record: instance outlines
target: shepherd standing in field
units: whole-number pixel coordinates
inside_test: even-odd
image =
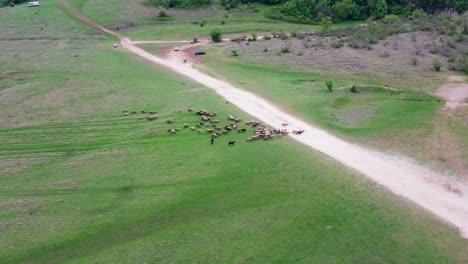
[[[214,144],[214,138],[212,136],[210,142],[212,144]]]

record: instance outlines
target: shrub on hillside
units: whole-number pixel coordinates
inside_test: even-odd
[[[222,34],[220,29],[216,28],[215,28],[211,30],[210,35],[213,42],[221,42],[222,40]]]
[[[172,19],[169,14],[167,14],[164,10],[160,10],[158,13],[158,14],[154,19],[157,21],[165,21],[172,20]]]
[[[352,18],[357,19],[359,18],[360,14],[360,10],[356,3],[355,3],[351,0],[343,0],[338,2],[333,6],[332,11],[334,17],[340,20],[348,20]]]
[[[466,73],[468,74],[468,59],[466,58],[461,58],[457,60],[457,63],[455,67],[455,70]]]
[[[290,45],[288,44],[286,45],[281,47],[280,49],[281,53],[289,53],[290,51]]]
[[[328,16],[324,17],[322,17],[320,21],[321,31],[321,32],[325,33],[328,32],[333,24],[332,18]]]
[[[336,49],[340,48],[344,45],[343,42],[339,41],[340,40],[336,40],[332,42],[331,42],[330,46]]]
[[[333,92],[333,82],[331,81],[326,81],[325,84],[329,92]]]
[[[435,71],[440,71],[442,65],[440,61],[437,59],[433,59],[432,64],[433,67]]]
[[[351,92],[354,93],[358,93],[357,87],[354,85],[352,85],[352,87],[350,89]]]

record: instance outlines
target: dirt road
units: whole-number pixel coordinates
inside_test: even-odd
[[[346,142],[283,111],[262,98],[254,94],[238,88],[224,81],[213,78],[199,71],[191,63],[183,64],[181,54],[172,51],[167,58],[161,58],[153,55],[136,46],[128,38],[104,28],[87,18],[63,0],[60,0],[68,13],[72,14],[76,18],[92,26],[119,38],[123,47],[129,51],[147,60],[170,69],[212,89],[227,100],[252,116],[276,128],[281,127],[281,123],[289,123],[288,130],[295,130],[304,129],[305,133],[301,135],[290,135],[296,140],[321,152],[352,168],[378,183],[386,187],[396,194],[405,197],[444,220],[458,228],[462,236],[468,238],[468,187],[465,183],[449,182],[447,178],[418,165],[409,159],[391,156],[371,150]]]

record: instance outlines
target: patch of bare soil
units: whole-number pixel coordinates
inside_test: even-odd
[[[446,101],[445,108],[449,110],[461,106],[465,105],[468,100],[468,83],[463,82],[467,79],[462,76],[449,76],[448,80],[449,82],[440,88],[436,94],[441,97],[443,97]]]

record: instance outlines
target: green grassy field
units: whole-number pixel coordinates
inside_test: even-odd
[[[233,134],[217,139],[214,145],[210,145],[208,136],[184,130],[176,135],[167,134],[166,129],[200,121],[196,115],[185,111],[186,107],[203,108],[217,112],[223,123],[228,114],[249,118],[209,89],[149,64],[119,49],[110,48],[114,40],[68,18],[55,1],[42,4],[39,12],[20,6],[0,10],[0,159],[0,263],[312,263],[464,263],[467,258],[467,241],[460,238],[457,231],[330,159],[289,139],[248,144],[244,141],[245,135]],[[156,121],[137,120],[136,115],[122,116],[122,110],[157,110],[161,117]],[[237,146],[228,148],[227,140],[238,140]],[[176,123],[171,126],[163,122],[169,118],[176,118]]]
[[[465,142],[466,127],[463,123],[463,108],[456,116],[440,115],[444,100],[425,92],[427,80],[419,78],[400,79],[400,86],[394,87],[402,90],[397,93],[384,89],[384,85],[391,83],[387,79],[369,78],[365,75],[351,74],[346,73],[289,69],[277,65],[256,63],[243,56],[234,57],[229,53],[230,49],[221,45],[204,47],[207,52],[204,61],[198,64],[199,68],[215,76],[225,79],[237,86],[260,95],[283,109],[339,136],[382,151],[407,155],[438,170],[442,170],[459,178],[463,178],[466,173],[466,156],[468,152]],[[335,90],[330,94],[325,85],[326,80],[333,80]],[[353,85],[357,85],[359,93],[352,93],[349,88]],[[440,82],[447,73],[434,79],[433,85]],[[431,80],[430,72],[427,79]]]
[[[208,52],[207,58],[203,64],[208,70],[226,78],[241,87],[259,94],[312,122],[342,135],[347,135],[359,137],[365,137],[409,129],[419,128],[427,126],[443,103],[440,99],[422,92],[418,92],[407,89],[397,93],[383,89],[383,83],[370,82],[374,85],[369,86],[362,77],[360,81],[355,79],[351,81],[344,78],[323,75],[319,73],[294,71],[278,67],[249,63],[236,59],[227,59],[215,52]],[[325,85],[325,80],[333,80],[334,90],[331,94]],[[357,85],[359,93],[351,93],[350,88],[353,84]],[[258,76],[270,76],[267,80],[259,81]]]
[[[220,28],[226,37],[249,33],[269,33],[273,31],[291,31],[295,30],[314,31],[321,29],[316,25],[301,25],[268,19],[262,15],[266,7],[261,5],[256,6],[257,12],[247,8],[228,11],[225,10],[217,3],[209,7],[190,11],[171,9],[167,11],[174,19],[170,21],[162,22],[155,21],[154,19],[158,12],[158,8],[143,6],[140,1],[126,1],[122,0],[116,1],[90,0],[87,1],[81,0],[75,2],[75,6],[94,19],[98,22],[114,30],[119,27],[122,33],[132,39],[139,40],[161,40],[176,39],[209,38],[209,32],[214,28]],[[346,22],[334,25],[334,28],[338,28],[360,23],[361,22]],[[203,21],[207,22],[203,28],[199,24]],[[221,24],[223,20],[226,24]]]

